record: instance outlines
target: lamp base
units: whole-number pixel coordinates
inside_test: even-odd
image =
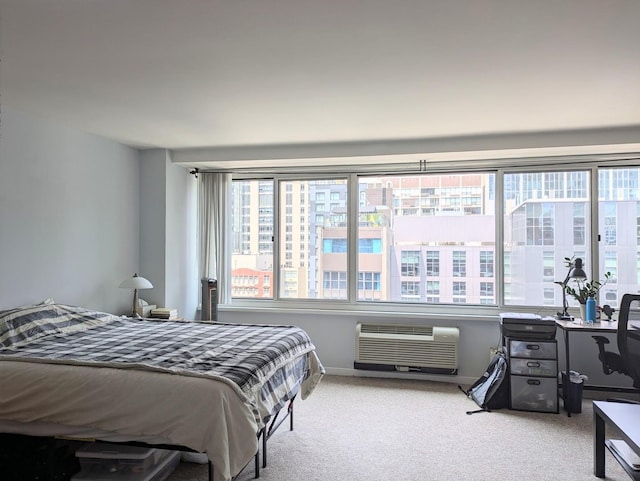
[[[139,305],[138,298],[138,289],[134,289],[133,300],[132,313],[131,317],[134,318],[139,318],[140,316],[138,312],[138,303]]]
[[[564,313],[558,312],[556,316],[556,319],[559,320],[571,320],[572,318],[573,317],[569,315]]]

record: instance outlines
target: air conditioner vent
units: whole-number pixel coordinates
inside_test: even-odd
[[[358,323],[356,327],[356,360],[354,364],[357,368],[369,369],[373,366],[389,367],[400,370],[418,370],[453,374],[457,373],[458,363],[458,348],[459,332],[458,328],[449,327],[362,323]]]
[[[361,328],[360,332],[369,334],[373,333],[382,334],[399,334],[412,335],[433,336],[433,327],[429,326],[394,325],[372,324],[361,324]]]

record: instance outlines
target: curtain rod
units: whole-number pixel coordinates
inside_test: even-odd
[[[568,156],[536,157],[523,157],[495,158],[472,160],[431,160],[423,158],[413,162],[407,162],[376,164],[367,164],[355,163],[340,165],[271,167],[267,169],[250,167],[245,168],[211,169],[192,168],[189,173],[197,177],[200,174],[225,173],[249,175],[300,174],[322,173],[343,174],[361,173],[366,174],[435,173],[449,172],[462,169],[469,172],[502,169],[518,169],[524,167],[548,167],[551,163],[565,168],[580,167],[584,168],[586,163],[601,163],[627,165],[640,165],[640,157],[637,152],[632,153],[602,154],[588,154]]]

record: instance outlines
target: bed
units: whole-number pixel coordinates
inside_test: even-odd
[[[206,455],[210,465],[210,477],[215,481],[229,481],[253,459],[257,459],[261,433],[266,440],[266,426],[298,395],[303,399],[310,395],[323,376],[324,369],[306,332],[296,326],[253,325],[138,319],[132,319],[48,301],[0,312],[0,432],[38,436],[57,436],[117,442],[135,442],[179,447]]]

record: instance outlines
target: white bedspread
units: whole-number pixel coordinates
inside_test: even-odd
[[[241,402],[233,389],[225,383],[210,379],[147,371],[3,361],[0,365],[0,419],[21,423],[43,422],[81,428],[84,433],[88,427],[124,435],[122,439],[139,440],[155,439],[207,453],[215,468],[215,481],[227,481],[252,459],[258,448],[256,422],[251,410]]]
[[[142,320],[130,320],[78,307],[57,304],[52,301],[0,312],[0,428],[13,433],[75,436],[84,433],[99,433],[97,439],[143,442],[181,446],[206,454],[214,467],[214,481],[228,481],[244,467],[258,451],[258,434],[266,422],[298,392],[304,400],[312,391],[325,373],[308,335],[299,327]]]

